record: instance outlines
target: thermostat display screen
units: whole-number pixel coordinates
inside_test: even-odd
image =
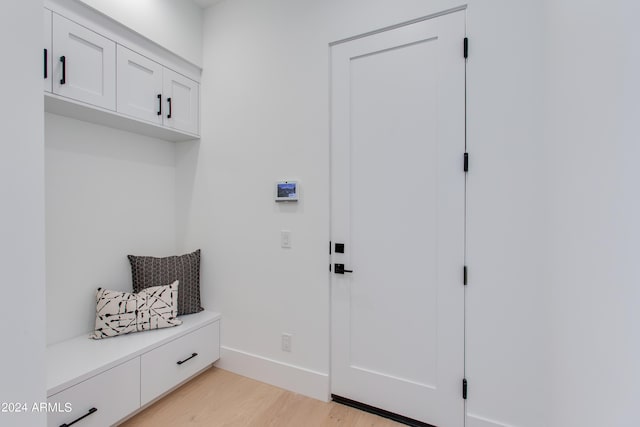
[[[276,201],[298,201],[298,189],[297,182],[289,181],[283,182],[278,182],[276,188]]]
[[[288,198],[295,197],[296,195],[296,184],[292,183],[281,183],[283,184],[278,184],[278,197],[281,198]]]

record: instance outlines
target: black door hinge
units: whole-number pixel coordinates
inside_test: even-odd
[[[467,380],[465,379],[463,379],[462,386],[462,398],[466,400],[467,398]]]
[[[469,155],[466,151],[464,154],[464,159],[463,166],[464,172],[468,172],[469,168]]]
[[[468,57],[468,39],[469,38],[465,37],[463,43],[463,54],[465,59],[469,58]]]
[[[463,285],[467,285],[467,281],[468,275],[467,270],[467,266],[464,266],[463,269]]]

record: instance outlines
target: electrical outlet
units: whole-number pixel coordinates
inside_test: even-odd
[[[292,340],[292,334],[287,333],[283,333],[282,336],[282,344],[281,342],[282,351],[289,352],[291,352]]]

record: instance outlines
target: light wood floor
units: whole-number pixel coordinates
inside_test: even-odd
[[[403,425],[384,418],[331,402],[327,403],[297,394],[213,367],[122,424],[121,427],[161,427],[204,426],[210,427],[227,426],[248,426],[303,427],[319,426],[391,427]]]

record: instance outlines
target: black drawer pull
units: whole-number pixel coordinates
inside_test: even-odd
[[[193,354],[189,357],[181,361],[178,361],[177,364],[180,365],[197,356],[199,355],[196,353],[191,353]]]
[[[97,412],[97,409],[95,407],[88,409],[88,413],[78,418],[70,423],[65,423],[59,426],[62,427],[68,427],[74,424],[75,424],[83,419],[96,412]]]
[[[162,99],[161,101],[162,95],[160,94],[157,95],[158,101],[158,109],[157,114],[159,117],[162,113]]]
[[[167,117],[168,118],[170,119],[172,116],[172,100],[171,98],[167,98],[167,100],[169,107],[169,111]]]
[[[48,51],[45,47],[44,52],[44,78],[47,79],[48,77]]]

